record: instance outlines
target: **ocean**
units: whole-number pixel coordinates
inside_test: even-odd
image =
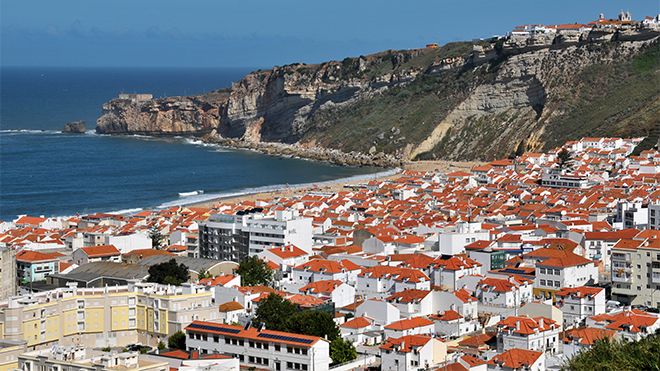
[[[21,214],[53,216],[71,215],[94,212],[122,212],[184,204],[225,195],[233,195],[277,188],[298,184],[311,184],[378,172],[376,168],[352,168],[299,159],[283,158],[240,150],[232,150],[186,138],[152,138],[140,136],[115,136],[97,135],[93,131],[102,104],[121,92],[143,92],[161,96],[196,94],[228,86],[251,69],[164,69],[92,68],[35,68],[1,67],[0,72],[0,220],[10,220]],[[64,124],[74,120],[86,120],[88,132],[80,135],[59,133]],[[202,190],[203,194],[183,198],[179,193],[191,193]]]

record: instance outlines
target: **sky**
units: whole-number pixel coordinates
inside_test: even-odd
[[[558,0],[544,1],[522,0],[398,0],[334,0],[330,1],[308,0],[59,0],[0,0],[0,66],[126,67],[267,67],[299,62],[311,63],[367,54],[383,50],[416,48],[432,42],[441,44],[452,41],[468,40],[506,33],[516,25],[530,23],[563,23],[586,22],[594,20],[600,12],[613,19],[621,9],[630,11],[635,19],[660,13],[660,0]]]

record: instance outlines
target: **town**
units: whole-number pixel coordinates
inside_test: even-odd
[[[474,166],[468,171],[402,171],[398,176],[349,185],[337,192],[310,190],[302,195],[226,203],[219,201],[209,208],[180,206],[125,215],[101,213],[62,218],[23,216],[1,223],[0,368],[29,370],[70,366],[90,370],[120,365],[135,370],[261,369],[292,370],[406,369],[505,370],[557,368],[602,338],[638,341],[660,329],[660,189],[660,153],[654,149],[635,151],[644,138],[592,138],[569,142],[546,153],[526,153]]]

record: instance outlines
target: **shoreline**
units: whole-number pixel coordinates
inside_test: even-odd
[[[425,161],[405,162],[402,167],[370,174],[358,175],[350,177],[320,182],[301,184],[286,186],[279,188],[276,184],[273,189],[264,190],[239,194],[227,194],[201,201],[188,203],[181,206],[212,208],[221,204],[232,204],[249,201],[256,201],[262,199],[271,199],[281,197],[294,197],[316,192],[321,193],[336,193],[361,184],[371,181],[380,181],[395,180],[401,177],[405,171],[418,171],[422,172],[431,171],[449,172],[462,170],[469,171],[472,167],[482,163],[474,161],[453,161],[433,160],[431,161]]]

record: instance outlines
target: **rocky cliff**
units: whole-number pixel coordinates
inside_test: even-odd
[[[437,48],[387,52],[313,65],[295,64],[251,73],[227,89],[198,96],[151,99],[116,99],[105,104],[97,125],[98,133],[166,135],[198,135],[210,141],[222,141],[234,146],[257,148],[268,142],[268,148],[285,148],[276,143],[289,144],[303,156],[307,153],[354,152],[357,164],[372,164],[364,158],[379,159],[375,164],[390,164],[400,160],[437,158],[448,159],[491,159],[523,150],[541,150],[584,135],[647,135],[658,122],[660,115],[660,56],[657,33],[625,41],[590,42],[515,48],[507,48],[495,42],[453,43]]]

